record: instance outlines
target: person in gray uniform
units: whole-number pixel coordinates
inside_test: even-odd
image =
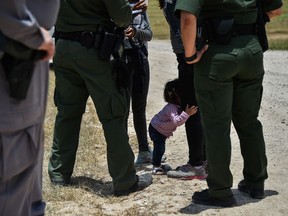
[[[0,102],[1,100],[0,112],[0,216],[17,216],[44,215],[45,208],[45,204],[42,200],[42,165],[44,144],[43,139],[43,125],[47,98],[48,78],[48,60],[54,56],[54,43],[48,31],[55,23],[59,6],[59,0],[53,0],[47,1],[41,0],[0,0]]]

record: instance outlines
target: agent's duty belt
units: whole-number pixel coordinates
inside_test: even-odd
[[[208,19],[206,23],[205,24],[204,28],[205,30],[203,35],[202,32],[202,26],[199,26],[197,30],[197,38],[200,38],[200,41],[204,41],[208,40],[209,43],[215,43],[224,45],[229,44],[232,38],[235,37],[243,35],[256,35],[257,33],[256,25],[255,23],[245,24],[237,24],[232,16],[227,16],[229,17],[217,17],[212,19]]]
[[[56,35],[57,39],[61,39],[75,41],[80,42],[82,46],[87,48],[87,49],[91,48],[95,46],[96,37],[99,36],[100,36],[99,33],[88,31],[79,31],[77,32],[57,32]]]
[[[250,35],[255,35],[256,33],[256,24],[254,23],[252,24],[235,24],[234,27],[233,32],[233,36]]]
[[[88,48],[86,49],[94,48],[98,51],[99,57],[104,60],[109,61],[112,54],[117,52],[119,51],[122,44],[125,36],[124,29],[120,28],[119,29],[115,29],[112,31],[108,31],[110,30],[104,27],[98,28],[97,32],[86,31],[68,32],[61,32],[56,30],[54,33],[55,40],[57,45],[57,40],[60,39],[75,41],[79,42],[82,46]]]

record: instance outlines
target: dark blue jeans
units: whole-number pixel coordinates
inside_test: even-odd
[[[163,154],[164,156],[165,150],[165,142],[167,138],[156,130],[150,123],[149,128],[149,135],[151,139],[153,142],[154,147],[153,152],[153,159],[152,164],[155,166],[159,166],[161,165],[161,161]]]

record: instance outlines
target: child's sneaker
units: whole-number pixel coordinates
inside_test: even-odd
[[[201,180],[206,179],[207,175],[207,174],[205,171],[204,165],[198,168],[194,167],[187,163],[187,164],[181,166],[176,168],[176,170],[172,170],[167,173],[167,176],[173,178],[177,178],[185,180],[199,179]]]
[[[160,167],[153,167],[152,174],[155,175],[163,175],[164,174],[164,170]]]
[[[172,170],[171,166],[170,166],[167,164],[163,164],[159,167],[153,166],[152,174],[157,175],[163,175],[168,173],[166,172],[170,172],[168,171]]]

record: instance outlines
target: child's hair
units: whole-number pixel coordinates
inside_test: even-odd
[[[164,4],[165,0],[157,0],[159,1],[159,6],[161,10],[164,6]]]
[[[176,105],[180,105],[181,102],[179,94],[179,80],[177,79],[173,79],[175,80],[170,81],[165,84],[164,93],[164,100],[169,103],[175,104]]]

